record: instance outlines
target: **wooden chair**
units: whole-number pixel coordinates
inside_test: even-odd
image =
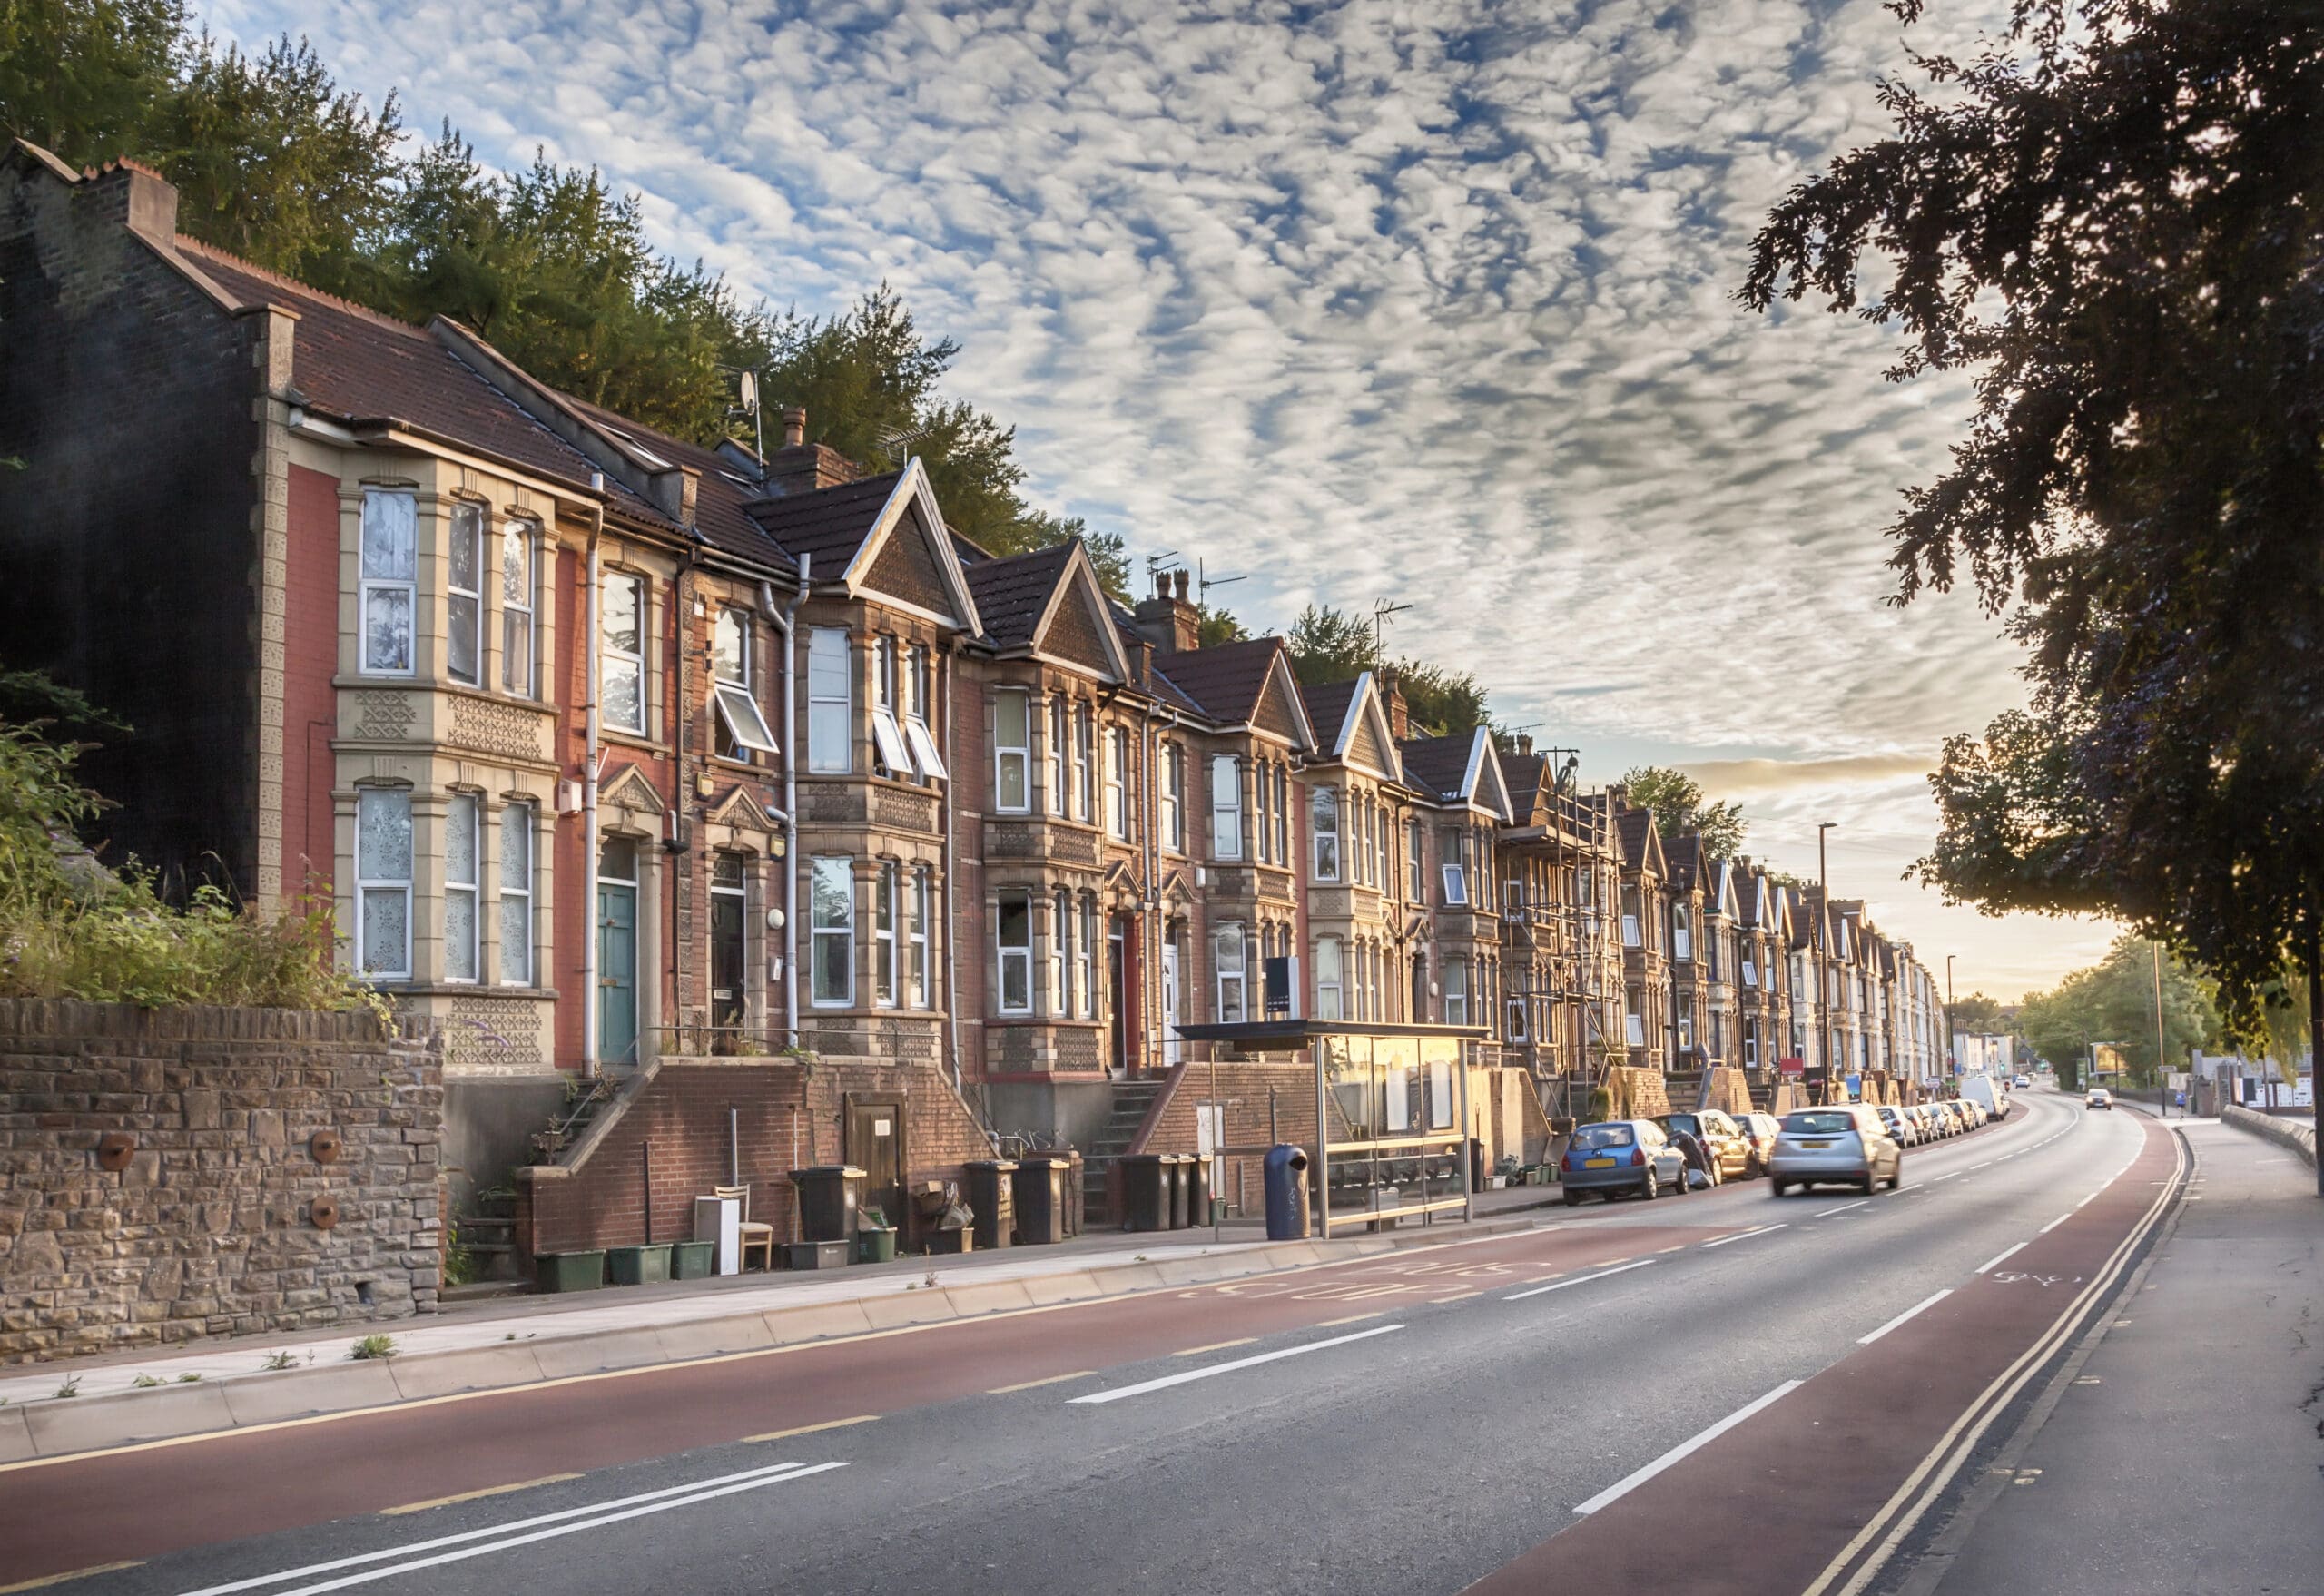
[[[773,1269],[773,1227],[771,1224],[752,1222],[749,1217],[751,1187],[744,1186],[714,1186],[713,1196],[724,1199],[739,1199],[741,1204],[740,1243],[740,1266],[746,1270],[754,1247],[762,1254],[764,1268]]]

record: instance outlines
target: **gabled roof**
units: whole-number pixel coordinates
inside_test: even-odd
[[[1093,671],[1116,683],[1127,681],[1131,668],[1108,602],[1084,545],[1077,538],[1051,548],[986,561],[966,568],[964,576],[989,638],[1005,653],[1030,652],[1075,668]],[[1084,657],[1094,650],[1098,659]]]
[[[1667,865],[1658,828],[1651,810],[1627,806],[1620,811],[1615,818],[1622,866],[1627,869],[1649,871],[1659,875],[1667,874]]]
[[[1406,781],[1446,803],[1475,804],[1507,823],[1514,818],[1514,808],[1497,748],[1490,733],[1480,725],[1468,734],[1403,741],[1396,745]],[[1533,790],[1527,790],[1526,813],[1530,817]]]
[[[1069,546],[1060,546],[1006,558],[989,559],[967,566],[965,576],[989,639],[1003,647],[1030,647],[1039,623],[1049,607],[1067,562]]]
[[[872,523],[901,481],[902,472],[891,472],[806,493],[755,500],[747,507],[750,517],[789,557],[812,558],[811,579],[830,580],[847,568],[862,547]]]
[[[1383,699],[1373,673],[1367,670],[1352,681],[1315,685],[1301,684],[1300,691],[1309,719],[1317,731],[1317,750],[1321,756],[1336,761],[1360,764],[1355,754],[1367,742],[1379,752],[1378,763],[1360,764],[1385,780],[1402,780],[1395,744]]]
[[[807,492],[754,500],[746,507],[750,517],[787,555],[810,560],[809,582],[842,586],[852,598],[862,596],[872,571],[895,539],[916,538],[941,591],[948,614],[914,602],[906,595],[881,590],[881,598],[913,607],[973,634],[982,630],[978,607],[968,586],[957,547],[943,519],[924,467],[916,457],[902,470]]]
[[[1220,725],[1259,725],[1270,718],[1265,705],[1271,697],[1279,706],[1294,747],[1312,751],[1320,746],[1319,724],[1290,668],[1288,650],[1280,637],[1270,635],[1187,651],[1157,654],[1152,662],[1157,688],[1177,695]]]

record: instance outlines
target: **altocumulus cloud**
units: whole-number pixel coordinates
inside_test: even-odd
[[[1907,66],[1896,21],[1873,0],[1612,0],[1560,6],[1367,0],[1299,5],[792,4],[722,6],[667,0],[341,1],[211,0],[207,20],[241,40],[306,30],[354,86],[402,89],[417,126],[448,115],[503,165],[542,147],[640,192],[659,241],[782,303],[828,311],[884,277],[964,349],[957,388],[1020,425],[1020,448],[1049,505],[1249,580],[1221,594],[1250,620],[1280,626],[1311,599],[1364,608],[1378,596],[1415,601],[1392,641],[1483,676],[1506,720],[1689,756],[1837,760],[1926,748],[2017,698],[2011,652],[1965,601],[1886,612],[1885,528],[1902,487],[1935,475],[1968,404],[1960,383],[1884,384],[1891,346],[1879,330],[1818,313],[1745,314],[1729,299],[1768,204],[1840,150],[1881,132],[1873,80]],[[1961,47],[2004,6],[1949,5],[1915,44]],[[1925,845],[1925,795],[1895,814],[1913,830]]]

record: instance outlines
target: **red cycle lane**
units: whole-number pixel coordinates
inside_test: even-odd
[[[1265,1336],[1436,1304],[1685,1246],[1744,1227],[1732,1225],[1567,1225],[1228,1281],[672,1365],[30,1464],[0,1466],[0,1586],[530,1480],[581,1473],[868,1415],[881,1415],[1167,1355],[1196,1343]]]
[[[2007,1405],[2019,1377],[2032,1374],[2120,1289],[2132,1235],[2149,1227],[2176,1191],[2180,1149],[2167,1131],[2144,1123],[2144,1143],[2126,1169],[2053,1230],[2037,1233],[2050,1210],[2028,1211],[2025,1245],[1987,1273],[1927,1282],[1947,1296],[1470,1588],[1471,1596],[1525,1596],[1570,1588],[1717,1593],[1720,1596],[1832,1596],[1943,1481],[1937,1473],[1979,1424]],[[1573,1508],[1561,1503],[1551,1512],[1561,1521]]]

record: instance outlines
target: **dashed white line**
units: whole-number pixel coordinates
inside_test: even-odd
[[[1984,1162],[1971,1166],[1968,1172],[1974,1172],[1990,1167],[1994,1160],[1988,1160]]]
[[[2014,1245],[1976,1268],[1974,1273],[1979,1275],[1985,1274],[2024,1248],[2029,1243],[2022,1242]]]
[[[1702,1245],[1702,1250],[1708,1250],[1746,1239],[1749,1239],[1787,1227],[1787,1224],[1780,1223],[1758,1227]]]
[[[2037,1234],[2046,1234],[2066,1222],[2073,1215],[2070,1212],[2062,1216],[2041,1227]]]
[[[1068,1399],[1071,1404],[1102,1404],[1244,1369],[1400,1331],[1403,1325],[1386,1325],[1334,1338],[1305,1344]]]
[[[1596,1495],[1577,1505],[1573,1511],[1580,1515],[1592,1514],[1768,1407],[1803,1384],[1796,1379],[1786,1382]]]
[[[1514,1301],[1595,1281],[1634,1269],[1646,1266],[1655,1260],[1649,1258],[1624,1264],[1589,1275],[1564,1280],[1512,1294],[1502,1299],[1506,1301]]]
[[[1946,1174],[1934,1177],[1937,1182],[1955,1178],[1966,1171],[1956,1170]]]
[[[1819,1218],[1828,1217],[1868,1205],[1870,1198],[1862,1198],[1817,1213],[1812,1217]]]
[[[1857,1340],[1858,1345],[1869,1345],[1933,1305],[1952,1295],[1952,1288],[1946,1288],[1938,1291]]]

